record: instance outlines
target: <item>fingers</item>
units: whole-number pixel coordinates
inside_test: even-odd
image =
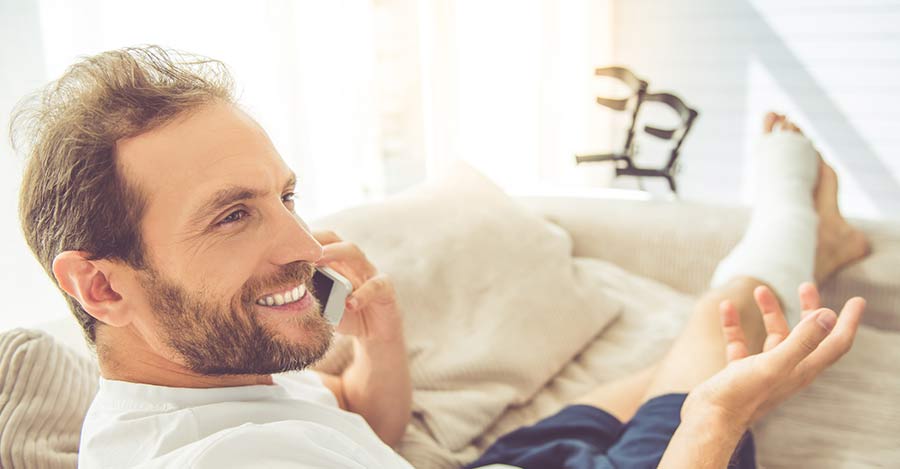
[[[364,283],[349,296],[346,301],[346,306],[348,310],[354,310],[362,306],[370,305],[374,302],[379,303],[393,302],[395,298],[395,294],[393,284],[387,275],[382,273],[374,276]]]
[[[328,230],[316,230],[312,232],[313,237],[322,245],[330,244],[342,241],[342,240],[335,232]]]
[[[798,324],[783,342],[771,351],[776,369],[783,371],[791,371],[802,361],[814,352],[833,329],[837,320],[836,314],[831,310],[824,307],[811,313]]]
[[[402,339],[402,315],[396,303],[396,295],[393,284],[386,274],[378,274],[363,284],[348,297],[345,304],[345,313],[341,322],[335,330],[340,333],[355,336],[360,339],[390,341]]]
[[[753,291],[755,301],[761,312],[767,336],[762,347],[764,352],[772,349],[783,341],[790,333],[790,328],[786,320],[779,302],[777,298],[770,288],[763,286],[759,286]]]
[[[811,373],[816,374],[834,363],[851,349],[857,331],[867,303],[863,298],[855,297],[846,302],[837,321],[833,331],[809,357],[806,361]]]
[[[721,303],[719,307],[721,326],[726,346],[726,358],[729,363],[749,356],[745,335],[741,326],[739,313],[735,307],[730,301],[726,300]]]
[[[805,282],[799,286],[798,291],[801,307],[801,319],[813,311],[822,307],[819,293],[814,283],[810,282]]]
[[[361,283],[367,280],[376,274],[376,270],[374,266],[367,258],[364,252],[354,243],[343,241],[328,244],[323,246],[323,256],[315,263],[318,265],[327,265],[331,263],[341,263],[352,269],[360,279]]]

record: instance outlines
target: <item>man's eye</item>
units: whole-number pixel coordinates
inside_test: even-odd
[[[291,192],[287,193],[282,196],[282,200],[285,205],[289,204],[293,205],[295,201],[295,193]]]
[[[221,226],[226,225],[237,222],[244,218],[249,214],[244,210],[236,210],[227,216],[217,223],[217,226]]]

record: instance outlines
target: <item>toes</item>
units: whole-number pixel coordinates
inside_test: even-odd
[[[769,111],[765,116],[763,124],[764,133],[769,133],[780,130],[783,131],[794,132],[803,135],[803,131],[793,122],[784,115]]]
[[[778,114],[770,111],[766,114],[764,118],[763,129],[765,133],[769,133],[773,131],[774,124],[778,119]]]
[[[784,129],[790,131],[798,133],[802,135],[803,133],[797,125],[791,121],[787,120],[785,120]]]
[[[784,115],[773,112],[769,112],[765,117],[764,122],[764,133],[770,133],[779,129],[785,119]]]
[[[796,125],[796,123],[787,118],[785,115],[776,114],[776,118],[773,124],[773,129],[779,129],[784,131],[795,132],[803,135],[803,131]]]
[[[789,131],[798,133],[803,135],[803,131],[793,122],[788,119],[785,115],[769,111],[765,116],[763,126],[764,133],[770,133],[777,130]]]

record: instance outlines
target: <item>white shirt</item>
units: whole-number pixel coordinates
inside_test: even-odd
[[[174,388],[100,379],[100,388],[90,407],[82,428],[79,458],[79,468],[167,467],[196,468],[251,467],[333,468],[412,468],[406,461],[380,440],[361,416],[340,409],[335,398],[313,371],[302,371],[272,377],[275,384],[206,389]]]

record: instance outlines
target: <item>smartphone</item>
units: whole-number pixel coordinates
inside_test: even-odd
[[[333,269],[324,266],[317,267],[312,279],[313,293],[322,309],[322,314],[330,324],[337,326],[340,322],[344,312],[345,302],[348,296],[352,291],[352,284],[344,277]]]

